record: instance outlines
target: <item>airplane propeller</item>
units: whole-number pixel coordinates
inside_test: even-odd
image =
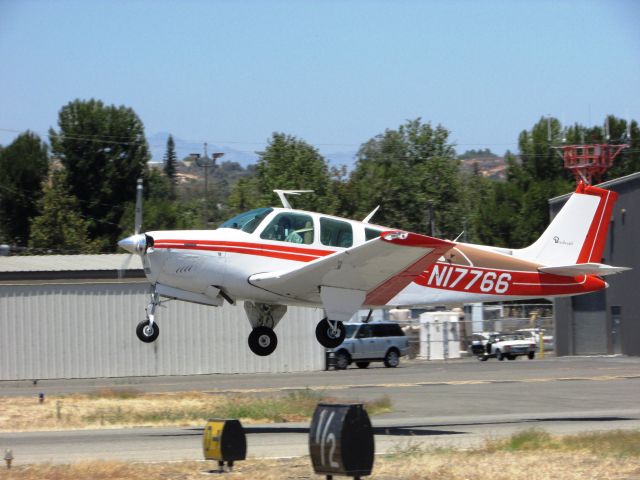
[[[143,182],[141,178],[137,182],[134,227],[134,234],[119,241],[118,246],[131,253],[130,254],[122,265],[121,270],[123,272],[127,269],[131,261],[133,254],[143,255],[146,252],[148,241],[151,238],[146,235],[141,233],[143,217],[142,208]]]

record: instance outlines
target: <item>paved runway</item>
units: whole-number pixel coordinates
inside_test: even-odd
[[[375,368],[325,372],[253,375],[211,375],[190,377],[65,381],[41,381],[35,386],[28,382],[0,382],[0,395],[14,395],[86,392],[114,384],[144,391],[254,391],[259,394],[292,389],[315,388],[338,398],[351,401],[371,400],[387,394],[391,399],[394,412],[372,418],[376,435],[376,452],[383,452],[418,444],[467,447],[480,443],[487,438],[505,435],[525,428],[538,427],[557,433],[571,433],[593,430],[640,429],[640,358],[624,357],[573,357],[509,362],[463,360],[447,362],[407,362],[397,369]],[[0,433],[0,449],[13,448],[17,463],[48,462],[68,462],[83,459],[112,459],[142,461],[202,460],[202,428],[138,428],[134,429],[60,432]],[[247,425],[249,455],[256,457],[275,457],[303,455],[307,453],[307,424]]]

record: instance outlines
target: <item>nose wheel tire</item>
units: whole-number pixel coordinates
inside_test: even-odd
[[[334,322],[330,322],[325,318],[319,322],[316,328],[316,338],[321,345],[326,348],[336,348],[342,343],[346,335],[346,329],[341,321]],[[331,325],[334,324],[335,328]]]
[[[261,356],[268,356],[277,348],[277,336],[271,328],[264,326],[259,326],[252,330],[248,338],[248,343],[251,350],[254,354]]]
[[[159,327],[157,323],[151,324],[149,320],[145,320],[140,322],[137,326],[136,331],[137,336],[142,342],[147,343],[152,343],[158,338],[159,334]]]

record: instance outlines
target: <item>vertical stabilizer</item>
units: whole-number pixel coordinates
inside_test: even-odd
[[[586,186],[581,183],[539,239],[527,248],[512,251],[514,256],[545,265],[566,265],[588,263],[600,263],[606,241],[611,215],[617,196],[615,192],[592,186]]]

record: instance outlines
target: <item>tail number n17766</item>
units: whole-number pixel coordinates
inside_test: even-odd
[[[430,275],[427,284],[429,286],[461,290],[466,291],[472,290],[474,286],[484,293],[496,293],[501,294],[506,292],[510,288],[511,276],[509,273],[500,273],[476,269],[472,269],[450,265],[444,265],[434,264]]]

